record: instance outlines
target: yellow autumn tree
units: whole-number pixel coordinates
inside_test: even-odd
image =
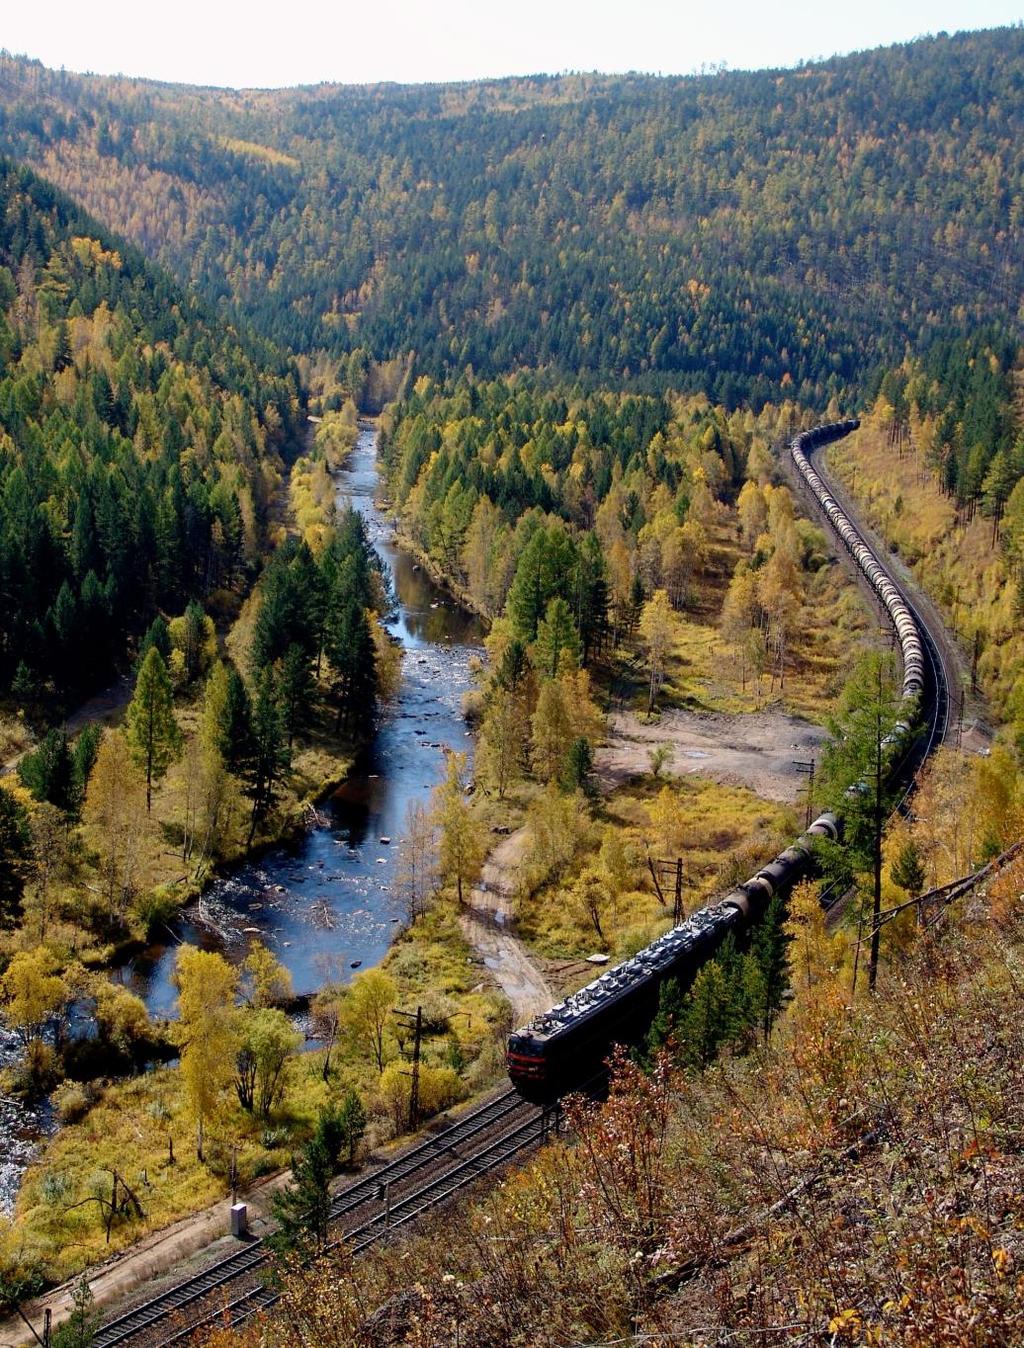
[[[355,977],[341,1004],[341,1026],[352,1044],[362,1053],[372,1057],[379,1073],[383,1073],[388,1049],[390,1016],[397,1003],[397,987],[393,979],[381,969],[371,969]]]
[[[467,758],[466,754],[448,753],[446,779],[433,793],[433,819],[440,837],[439,866],[442,883],[454,888],[460,905],[464,902],[467,889],[476,880],[486,852],[481,826],[473,814],[466,796],[465,777]]]
[[[841,938],[832,936],[828,930],[817,887],[814,882],[804,882],[795,888],[790,898],[784,928],[788,941],[788,959],[792,984],[798,995],[822,987],[834,977],[842,961],[843,947]]]
[[[202,1162],[205,1129],[219,1113],[235,1073],[235,1058],[239,1043],[235,998],[238,979],[237,971],[219,954],[184,945],[178,949],[173,981],[178,993],[178,1019],[174,1033],[180,1050],[182,1083],[190,1112],[196,1124],[197,1158]]]
[[[646,648],[649,677],[649,687],[648,714],[653,713],[664,678],[668,658],[678,637],[679,621],[671,605],[667,592],[660,588],[644,605],[640,618],[639,629]]]
[[[84,822],[90,830],[99,855],[103,891],[113,910],[122,915],[135,892],[141,856],[148,828],[145,779],[134,761],[124,736],[120,731],[108,730],[103,737],[89,778],[83,812]]]

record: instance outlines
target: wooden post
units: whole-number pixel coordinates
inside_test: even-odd
[[[409,1114],[409,1130],[414,1132],[418,1124],[419,1112],[419,1085],[422,1021],[422,1007],[418,1005],[415,1022],[413,1060],[412,1069]]]

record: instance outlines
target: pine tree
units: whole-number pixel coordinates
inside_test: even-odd
[[[125,720],[127,739],[136,762],[145,770],[147,811],[151,811],[152,781],[160,779],[181,751],[182,737],[173,713],[173,693],[166,665],[158,650],[153,646],[148,652],[139,671],[133,698],[127,710]]]
[[[345,1138],[338,1115],[329,1109],[321,1114],[315,1134],[301,1151],[293,1157],[292,1182],[273,1199],[272,1210],[278,1228],[267,1239],[267,1243],[275,1253],[282,1255],[293,1252],[308,1256],[319,1253],[327,1241],[330,1218],[330,1183],[336,1171],[338,1154]]]
[[[248,793],[253,801],[248,842],[251,847],[259,822],[270,809],[276,797],[276,787],[283,771],[289,765],[290,757],[277,690],[272,670],[268,668],[263,670],[258,679],[252,724],[253,749],[249,774]]]
[[[310,656],[298,643],[291,643],[281,663],[280,678],[280,693],[284,723],[287,733],[289,750],[292,746],[295,734],[309,721],[315,686]]]

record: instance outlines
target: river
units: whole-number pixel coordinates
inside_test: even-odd
[[[378,486],[377,431],[364,427],[343,468],[336,475],[339,503],[350,502],[364,517],[371,543],[391,573],[397,606],[387,626],[405,649],[400,690],[386,709],[373,743],[361,753],[344,785],[320,806],[322,823],[287,845],[275,847],[223,875],[167,929],[166,941],[153,943],[118,975],[143,997],[152,1016],[174,1015],[175,992],[171,982],[178,945],[187,942],[222,953],[240,963],[254,940],[265,943],[291,971],[296,994],[309,994],[327,981],[347,982],[358,968],[371,967],[383,957],[404,914],[391,891],[409,803],[424,799],[445,773],[444,747],[469,750],[472,744],[461,714],[461,698],[471,685],[470,660],[480,652],[481,626],[428,578],[411,557],[394,544],[392,525],[374,502]],[[52,1112],[47,1102],[32,1107],[0,1094],[0,1213],[11,1213],[25,1167],[31,1163],[41,1139],[54,1129]],[[15,1036],[0,1026],[0,1068],[14,1065],[22,1051]]]
[[[310,994],[326,981],[348,981],[355,969],[372,966],[384,956],[403,914],[391,891],[409,803],[426,798],[445,773],[443,747],[469,751],[472,743],[461,715],[461,697],[471,685],[470,660],[479,653],[482,634],[478,621],[453,602],[394,541],[392,525],[374,502],[378,489],[377,430],[364,426],[350,455],[336,476],[339,503],[350,502],[363,516],[372,545],[390,570],[397,603],[388,627],[405,648],[401,686],[384,714],[374,741],[360,756],[345,784],[321,806],[322,823],[287,845],[275,847],[218,879],[169,931],[166,942],[150,946],[126,973],[154,1016],[173,1014],[175,995],[171,980],[178,943],[191,942],[240,962],[253,941],[263,941],[291,971],[296,994]]]

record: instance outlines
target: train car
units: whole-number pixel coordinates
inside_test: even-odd
[[[511,1082],[525,1098],[545,1104],[595,1074],[614,1043],[633,1044],[641,1040],[656,1014],[661,986],[671,978],[685,990],[730,934],[740,937],[761,917],[774,894],[786,894],[812,870],[815,839],[839,837],[839,822],[833,815],[824,814],[785,851],[717,903],[700,910],[626,961],[605,973],[509,1036],[506,1061]]]
[[[736,906],[717,905],[701,910],[625,962],[608,971],[509,1036],[506,1062],[511,1082],[524,1097],[543,1104],[590,1077],[597,1070],[613,1043],[633,1043],[642,1037],[656,1014],[660,989],[665,980],[674,979],[685,987],[721,946],[727,935],[744,924],[742,914]]]
[[[510,1078],[521,1094],[535,1101],[550,1101],[593,1074],[614,1042],[634,1043],[643,1036],[656,1013],[660,988],[668,978],[677,980],[684,989],[732,933],[742,936],[762,915],[773,894],[786,894],[813,869],[813,840],[820,837],[839,838],[841,819],[824,814],[791,846],[719,902],[697,912],[629,960],[609,971],[511,1035],[508,1042],[507,1063]],[[885,743],[890,762],[897,762],[914,730],[919,704],[927,690],[924,640],[913,612],[864,539],[809,462],[808,453],[859,428],[856,418],[817,426],[794,437],[789,447],[794,463],[821,505],[831,525],[877,595],[895,629],[903,660],[902,714]],[[861,783],[850,791],[868,789]]]

